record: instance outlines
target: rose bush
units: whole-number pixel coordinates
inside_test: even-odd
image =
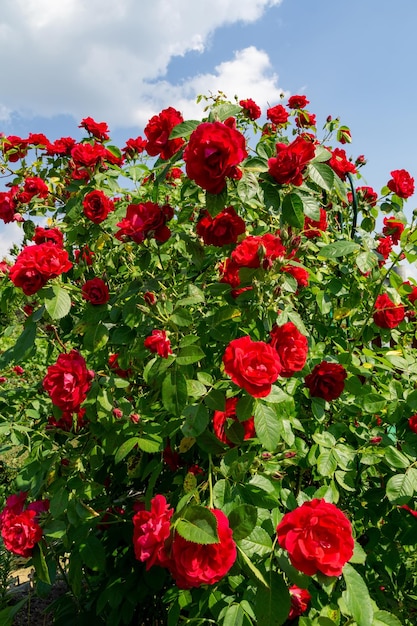
[[[62,137],[51,141],[41,133],[0,138],[4,191],[0,191],[0,219],[20,226],[23,240],[0,265],[0,447],[20,459],[19,471],[2,504],[0,532],[5,548],[27,559],[36,571],[36,591],[44,595],[59,576],[68,591],[53,607],[56,626],[178,624],[341,626],[415,626],[416,570],[417,419],[416,283],[397,274],[400,260],[417,261],[416,213],[406,216],[405,200],[413,195],[414,179],[406,170],[393,169],[380,193],[362,183],[363,154],[352,160],[346,153],[351,130],[329,115],[321,129],[305,95],[294,95],[264,111],[250,98],[230,102],[221,94],[208,98],[204,120],[187,120],[172,106],[151,117],[142,136],[129,138],[124,146],[113,145],[107,124],[86,116],[81,122],[82,138]]]

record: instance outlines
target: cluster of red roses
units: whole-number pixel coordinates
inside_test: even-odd
[[[49,500],[39,500],[26,505],[27,492],[20,492],[19,494],[9,496],[6,502],[6,506],[0,514],[0,532],[6,549],[18,555],[28,559],[32,554],[33,547],[42,539],[42,529],[38,522],[41,514],[49,510]]]

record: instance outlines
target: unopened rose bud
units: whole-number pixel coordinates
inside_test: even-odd
[[[138,424],[140,420],[140,418],[139,414],[135,413],[132,413],[130,416],[130,421],[135,424]]]
[[[122,410],[118,408],[114,408],[112,412],[113,412],[113,414],[116,419],[120,419],[121,418],[123,414]]]
[[[370,440],[370,444],[374,445],[378,445],[382,441],[382,437],[380,436],[375,436],[377,437],[372,437]]]

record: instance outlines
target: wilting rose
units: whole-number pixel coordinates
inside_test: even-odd
[[[43,380],[43,387],[49,395],[54,405],[64,411],[78,411],[82,403],[86,399],[94,373],[87,369],[85,360],[78,351],[73,350],[67,354],[60,354],[55,364],[48,367],[46,375]]]
[[[296,372],[302,370],[306,362],[308,350],[308,343],[307,339],[297,328],[292,322],[287,322],[280,326],[275,325],[270,332],[271,341],[270,345],[276,350],[281,364],[282,369],[280,375],[284,377],[290,377]]]
[[[344,389],[344,382],[347,376],[347,372],[343,366],[339,364],[324,361],[316,365],[310,374],[305,377],[305,383],[310,392],[311,397],[318,397],[328,401],[337,399],[342,393]]]
[[[405,309],[403,305],[394,303],[387,294],[380,294],[376,300],[374,309],[373,318],[375,324],[381,328],[387,328],[391,329],[396,327],[403,321],[405,314]]]
[[[108,287],[104,281],[97,277],[87,281],[82,287],[81,291],[82,293],[82,297],[93,305],[97,305],[106,304],[109,300],[109,291]]]
[[[196,232],[203,240],[206,245],[212,245],[220,247],[226,245],[237,242],[238,237],[245,232],[246,226],[242,218],[238,216],[233,207],[226,207],[220,213],[213,217],[206,211],[203,212],[203,216],[198,222],[196,228]]]
[[[134,526],[133,541],[134,551],[136,559],[142,562],[146,562],[146,571],[152,566],[161,564],[160,558],[166,541],[170,535],[170,521],[174,511],[169,505],[163,495],[156,495],[151,501],[151,506],[150,511],[142,510],[138,511],[134,516],[132,521]]]
[[[184,143],[184,138],[169,139],[171,133],[173,128],[184,121],[181,113],[172,107],[168,107],[150,119],[144,130],[147,139],[146,150],[150,156],[155,156],[160,155],[162,159],[169,159],[181,148]]]
[[[191,542],[183,538],[176,532],[173,537],[169,562],[167,564],[177,586],[181,589],[188,589],[205,585],[213,585],[224,577],[235,562],[237,552],[231,529],[226,515],[221,510],[211,509],[217,520],[217,528],[219,539],[219,543],[204,545]]]
[[[237,444],[228,438],[226,430],[228,423],[237,422],[241,425],[242,435],[243,440],[247,440],[256,436],[253,416],[246,420],[241,422],[239,422],[236,412],[236,408],[238,400],[237,396],[232,398],[226,398],[226,405],[224,411],[215,410],[213,417],[213,429],[216,436],[221,442],[230,446],[231,447]]]
[[[153,237],[160,243],[167,241],[171,233],[170,229],[166,226],[166,222],[173,218],[174,212],[173,208],[168,205],[160,206],[153,202],[147,201],[147,202],[136,204],[130,204],[127,208],[126,217],[116,225],[121,229],[114,236],[121,241],[131,240],[139,244],[147,238]]]
[[[280,184],[292,184],[299,187],[303,181],[303,173],[307,165],[315,157],[315,148],[312,142],[308,141],[301,137],[297,137],[292,143],[288,144],[280,143],[276,144],[276,157],[272,157],[268,160],[269,174]]]
[[[378,198],[378,195],[371,186],[361,186],[356,188],[356,192],[359,198],[360,198],[372,206],[375,206]]]
[[[316,123],[316,115],[312,114],[307,111],[303,110],[304,111],[299,111],[295,119],[296,126],[299,128],[304,128],[315,127]]]
[[[162,330],[153,330],[151,335],[147,337],[144,341],[144,346],[152,352],[157,354],[163,358],[167,358],[172,352],[170,342],[167,336],[166,331]]]
[[[201,123],[192,133],[187,146],[184,151],[183,157],[186,163],[186,171],[189,178],[193,180],[203,189],[212,194],[218,194],[222,192],[226,184],[226,178],[239,178],[240,174],[237,167],[247,156],[245,137],[235,128],[235,120],[230,118],[223,123],[219,122],[209,122]]]
[[[245,390],[254,397],[264,397],[270,394],[272,384],[276,381],[281,370],[281,365],[276,351],[272,346],[261,341],[253,341],[248,335],[231,341],[226,348],[223,358],[223,362],[226,374],[231,378],[234,383]]]
[[[279,545],[287,551],[292,565],[297,569],[310,577],[318,572],[328,576],[341,576],[343,566],[352,558],[354,545],[350,521],[336,506],[321,499],[313,499],[290,512],[285,515],[277,527],[277,534]]]
[[[95,224],[99,224],[105,220],[110,212],[114,211],[114,202],[109,198],[100,190],[94,190],[86,194],[82,202],[84,215]]]
[[[391,171],[391,178],[387,184],[388,188],[400,198],[406,199],[413,195],[414,191],[414,179],[406,170],[403,169]]]

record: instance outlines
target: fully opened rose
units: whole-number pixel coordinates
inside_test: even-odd
[[[328,401],[337,399],[342,393],[344,389],[344,382],[347,376],[347,372],[343,366],[339,364],[323,361],[314,367],[311,373],[305,377],[305,383],[309,390],[312,397],[318,397]]]
[[[237,339],[232,340],[226,348],[223,358],[224,369],[226,373],[232,380],[236,384],[244,389],[254,397],[260,398],[269,395],[272,385],[277,379],[281,371],[281,364],[277,353],[272,346],[261,341],[253,341],[248,335]]]
[[[290,512],[285,515],[277,527],[277,534],[279,545],[287,551],[292,565],[297,569],[307,575],[311,576],[319,572],[328,576],[339,576],[342,572],[343,566],[352,558],[354,545],[351,524],[345,514],[333,504],[327,502],[323,499],[313,499]]]
[[[48,367],[47,373],[43,381],[43,386],[49,395],[54,405],[64,411],[77,411],[86,398],[95,372],[87,369],[85,360],[81,354],[76,350],[72,350],[67,354],[60,354],[55,364]]]

